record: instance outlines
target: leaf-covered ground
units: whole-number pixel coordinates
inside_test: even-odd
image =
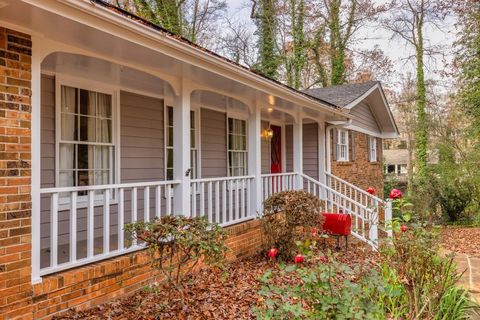
[[[140,291],[131,296],[104,304],[85,311],[77,312],[71,310],[56,319],[124,319],[133,320],[156,319],[254,319],[252,308],[263,301],[257,292],[261,285],[259,279],[268,269],[279,267],[262,256],[258,255],[227,265],[226,270],[220,270],[204,269],[197,274],[194,281],[188,284],[185,294],[186,303],[182,307],[178,293],[161,286],[153,286]],[[375,265],[376,255],[369,247],[359,243],[350,244],[347,254],[344,250],[338,252],[337,260],[358,268],[359,272],[367,271]],[[284,284],[296,282],[292,273],[276,280]],[[320,255],[316,254],[308,263],[312,265],[319,262]],[[329,248],[334,249],[333,244],[329,244]]]
[[[446,249],[458,253],[462,253],[474,256],[480,257],[480,228],[454,227],[446,227],[442,229],[441,237],[442,241],[442,246]]]

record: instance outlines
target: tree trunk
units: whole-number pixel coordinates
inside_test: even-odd
[[[423,46],[423,34],[422,30],[423,26],[420,22],[417,28],[417,37],[418,43],[416,48],[417,70],[417,82],[416,87],[417,91],[416,108],[417,125],[416,128],[416,147],[417,169],[417,174],[421,181],[426,177],[427,169],[427,139],[428,141],[427,132],[427,119],[425,107],[426,107],[426,89],[424,75],[424,64],[423,59],[424,55]]]

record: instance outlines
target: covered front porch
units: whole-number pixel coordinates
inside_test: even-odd
[[[348,123],[349,114],[325,102],[272,81],[192,45],[186,45],[176,38],[156,31],[142,24],[113,24],[104,29],[103,14],[113,21],[127,19],[103,8],[86,6],[84,10],[74,10],[68,18],[56,12],[68,12],[68,4],[54,1],[28,4],[8,0],[9,4],[2,12],[1,19],[37,31],[32,38],[32,281],[37,282],[46,275],[141,249],[142,245],[131,240],[123,230],[124,223],[150,220],[166,214],[204,216],[225,227],[256,218],[261,214],[263,201],[271,194],[284,190],[303,189],[325,199],[328,211],[349,213],[354,216],[355,236],[375,246],[378,205],[383,201],[346,182],[326,173],[325,140],[326,125]]]

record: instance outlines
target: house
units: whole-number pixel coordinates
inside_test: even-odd
[[[1,0],[0,9],[0,319],[21,318],[45,318],[68,308],[85,308],[141,287],[154,277],[140,245],[131,240],[123,230],[124,223],[138,220],[147,221],[166,214],[203,215],[229,229],[233,254],[255,249],[260,240],[258,218],[264,201],[270,194],[283,190],[303,189],[325,200],[328,211],[352,214],[354,236],[376,248],[379,235],[378,226],[389,213],[388,203],[364,191],[368,187],[382,188],[382,139],[396,137],[397,129],[379,83],[354,84],[331,88],[297,91],[236,64],[149,23],[98,0]]]

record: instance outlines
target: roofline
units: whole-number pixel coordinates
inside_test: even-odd
[[[231,79],[269,94],[276,95],[281,98],[296,104],[343,117],[350,118],[347,112],[330,103],[314,97],[262,75],[195,44],[184,38],[180,37],[161,27],[100,0],[53,0],[40,2],[36,0],[21,0],[31,5],[66,17],[81,23],[85,23],[81,18],[65,14],[57,4],[64,5],[131,32],[143,38],[177,51],[200,62],[197,66],[216,73],[223,74],[209,69],[208,64],[219,69],[240,75],[244,81],[230,77]],[[122,37],[121,33],[110,33],[118,37]],[[173,57],[181,61],[189,62],[178,57]]]
[[[388,115],[390,120],[394,127],[396,135],[398,136],[399,135],[399,131],[396,123],[394,119],[393,114],[390,108],[387,100],[384,93],[383,88],[380,82],[377,81],[372,87],[359,97],[345,106],[344,108],[349,110],[356,106],[357,105],[366,98],[374,91],[378,89],[379,90],[384,104],[387,110]],[[389,137],[392,138],[396,138],[394,137]]]

